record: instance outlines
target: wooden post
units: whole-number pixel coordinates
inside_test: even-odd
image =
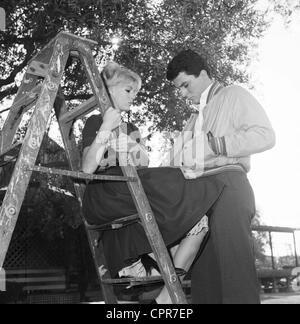
[[[294,248],[295,258],[295,266],[298,267],[299,267],[298,255],[297,250],[297,246],[295,234],[295,230],[293,233]]]
[[[271,256],[272,264],[272,268],[275,270],[276,269],[274,257],[273,246],[272,239],[272,235],[270,231],[268,232],[269,234],[269,242],[271,250]]]

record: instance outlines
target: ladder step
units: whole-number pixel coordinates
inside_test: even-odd
[[[92,225],[86,224],[86,228],[89,230],[101,231],[110,230],[120,229],[121,228],[137,222],[140,218],[139,219],[139,214],[135,214],[124,218],[121,218],[112,222],[101,225]]]
[[[76,108],[64,114],[60,117],[59,122],[63,124],[64,123],[66,124],[73,121],[78,119],[92,111],[96,109],[97,107],[97,102],[95,97],[93,96],[85,102]]]
[[[138,179],[132,177],[116,176],[111,176],[101,175],[89,174],[81,172],[65,170],[56,169],[43,167],[41,166],[34,166],[29,168],[25,171],[31,171],[43,173],[52,174],[70,177],[73,178],[87,180],[98,180],[107,181],[128,182],[136,182],[137,180]]]
[[[103,279],[102,282],[103,284],[110,285],[128,285],[131,287],[141,285],[159,283],[163,283],[164,282],[162,277],[160,276],[154,276],[152,277],[132,277],[116,279]]]
[[[27,71],[27,73],[31,73],[30,74],[42,77],[45,77],[48,71],[48,69],[49,65],[42,62],[36,61],[32,61],[29,65]]]
[[[2,153],[0,155],[0,167],[4,167],[3,166],[8,164],[14,162],[17,157],[18,157],[20,149],[22,145],[22,143],[18,142],[10,147],[10,148],[6,150]]]
[[[191,280],[183,280],[182,285],[183,288],[191,288]]]
[[[21,114],[24,114],[27,110],[26,108],[32,105],[36,102],[41,90],[41,86],[40,84],[36,86],[31,90],[31,91],[27,93],[16,102],[10,107],[5,109],[1,111],[1,113],[7,111],[14,109],[21,109],[22,107],[22,111]]]

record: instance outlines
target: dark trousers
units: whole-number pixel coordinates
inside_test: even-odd
[[[210,226],[210,233],[199,254],[193,266],[191,275],[192,299],[192,304],[256,304],[260,303],[259,292],[259,288],[255,266],[253,245],[251,227],[251,221],[255,214],[255,203],[253,191],[245,173],[244,172],[225,172],[216,176],[219,180],[223,181],[226,186],[221,196],[208,214]]]

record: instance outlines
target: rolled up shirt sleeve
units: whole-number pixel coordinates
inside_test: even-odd
[[[226,147],[227,156],[234,158],[245,157],[271,149],[275,144],[275,133],[267,116],[263,108],[257,100],[246,90],[238,86],[231,87],[230,95],[227,96],[228,104],[231,109],[234,129],[232,133],[224,136]]]

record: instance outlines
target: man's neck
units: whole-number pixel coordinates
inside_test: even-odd
[[[209,94],[209,92],[213,84],[213,81],[211,80],[210,79],[208,83],[207,81],[207,85],[205,89],[201,95],[200,100],[200,106],[202,106],[202,108],[206,105],[208,96]]]
[[[205,83],[204,86],[204,92],[203,90],[202,95],[207,91],[207,90],[214,82],[212,79],[208,78]]]

